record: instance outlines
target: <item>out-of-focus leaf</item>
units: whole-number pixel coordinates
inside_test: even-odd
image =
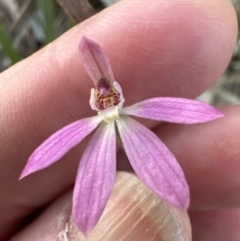
[[[25,30],[26,32],[26,27],[28,24],[28,22],[32,15],[36,7],[36,1],[30,0],[24,0],[23,4],[22,5],[18,11],[16,18],[11,26],[9,32],[12,39],[13,37],[14,41],[16,38],[20,38],[19,34],[20,32]],[[18,41],[17,41],[15,42],[20,42]]]
[[[77,23],[81,22],[95,14],[96,12],[90,4],[88,0],[56,0],[70,18],[75,22]]]
[[[12,63],[13,64],[21,60],[21,58],[18,53],[14,47],[12,43],[12,41],[5,29],[2,23],[0,23],[0,44],[5,55],[9,58]]]
[[[54,27],[54,22],[56,18],[55,7],[54,7],[55,2],[52,0],[38,0],[38,4],[43,14],[43,27],[45,34],[45,43],[49,43],[54,40],[57,36],[57,32],[55,28]]]
[[[120,0],[101,0],[99,1],[103,2],[105,6],[109,6],[119,1]]]

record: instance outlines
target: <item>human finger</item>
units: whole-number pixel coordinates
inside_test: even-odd
[[[86,237],[81,233],[73,222],[71,216],[71,209],[72,191],[68,192],[55,202],[47,209],[32,223],[22,231],[11,239],[11,241],[50,240],[54,240],[58,238],[59,240],[80,241],[110,241],[115,240],[130,241],[134,240],[143,241],[147,240],[158,241],[180,241],[191,241],[191,230],[188,216],[186,212],[173,208],[162,201],[141,183],[135,175],[124,172],[120,172],[117,176],[115,186],[103,215],[99,222],[92,232]]]
[[[240,182],[239,176],[240,170],[239,158],[240,156],[240,128],[239,124],[240,114],[240,106],[231,106],[223,109],[224,117],[214,121],[202,124],[192,125],[184,125],[164,124],[156,128],[155,131],[173,153],[176,157],[183,169],[190,188],[191,198],[191,204],[190,208],[195,209],[225,208],[228,207],[234,208],[240,206],[240,192],[239,194]]]
[[[15,222],[35,209],[47,203],[66,189],[73,183],[78,163],[84,144],[74,150],[54,166],[33,175],[20,182],[18,180],[19,175],[27,159],[33,151],[42,141],[59,128],[74,120],[91,115],[88,100],[91,83],[88,77],[79,61],[77,46],[81,36],[86,35],[96,41],[106,50],[112,64],[116,79],[121,83],[128,103],[152,96],[163,95],[194,97],[214,82],[223,71],[229,61],[236,37],[236,21],[233,9],[228,0],[195,1],[185,0],[180,2],[175,0],[166,1],[151,0],[151,4],[142,0],[137,2],[133,1],[122,1],[74,28],[57,40],[36,54],[3,73],[0,77],[0,102],[4,104],[0,105],[1,124],[0,131],[1,156],[0,183],[1,195],[0,199],[1,213],[0,221],[4,231],[0,235],[5,235],[13,226]],[[224,28],[225,34],[221,33]],[[119,14],[124,17],[119,18]]]
[[[224,241],[229,240],[234,241],[238,241],[240,236],[240,209],[224,209],[220,210],[216,210],[194,211],[190,211],[190,215],[192,227],[193,239],[195,241],[207,241],[211,240]]]

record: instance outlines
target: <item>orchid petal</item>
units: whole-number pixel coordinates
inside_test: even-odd
[[[79,47],[80,57],[85,68],[90,77],[93,81],[96,87],[98,82],[102,77],[104,77],[110,81],[114,81],[114,78],[110,63],[106,55],[98,44],[92,40],[85,37],[83,37],[79,45]]]
[[[108,123],[103,122],[90,141],[82,157],[79,167],[73,195],[73,214],[74,220],[78,227],[85,235],[89,233],[99,220],[102,214],[112,190],[114,184],[116,173],[116,142],[115,125],[113,121]]]
[[[143,182],[154,192],[164,200],[174,206],[185,210],[189,204],[189,189],[182,170],[174,156],[156,135],[140,123],[127,116],[123,116],[122,118],[116,121],[117,125],[124,148],[131,164],[136,173]]]
[[[143,101],[126,108],[122,109],[122,114],[126,114],[149,119],[160,121],[164,121],[174,123],[190,124],[207,122],[225,116],[221,112],[212,106],[200,101],[181,98],[159,97],[161,98],[154,98]]]
[[[98,126],[103,119],[99,116],[95,116],[97,117],[86,118],[72,123],[66,126],[55,133],[51,136],[38,147],[33,153],[30,157],[20,177],[20,179],[30,174],[43,169],[49,166],[60,159],[63,156],[72,148],[82,141],[82,140]]]

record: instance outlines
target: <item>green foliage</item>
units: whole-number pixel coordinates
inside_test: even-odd
[[[46,44],[49,43],[54,40],[57,36],[57,32],[55,28],[54,27],[54,22],[56,18],[55,6],[55,2],[52,0],[38,0],[38,5],[43,14],[43,20],[42,25],[45,35],[45,42]]]
[[[10,37],[6,31],[2,23],[0,23],[0,44],[2,48],[2,50],[7,57],[8,57],[12,64],[13,64],[21,60],[21,58],[16,50],[13,45],[12,41]]]

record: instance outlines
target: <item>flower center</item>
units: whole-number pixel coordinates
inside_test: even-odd
[[[115,106],[119,104],[120,102],[120,93],[117,93],[112,90],[107,94],[103,95],[102,95],[98,93],[97,92],[95,105],[99,110],[103,110],[111,106]]]
[[[98,113],[103,116],[104,121],[107,122],[113,121],[119,118],[118,108],[118,104],[121,102],[120,98],[120,94],[113,86],[109,87],[111,88],[109,92],[107,93],[104,91],[106,94],[101,94],[98,92],[95,93],[95,105],[98,110]]]
[[[101,77],[98,82],[95,90],[93,89],[91,90],[90,105],[92,109],[97,111],[99,115],[102,115],[104,121],[107,122],[113,121],[119,118],[119,112],[121,111],[123,103],[125,101],[122,94],[122,90],[119,84],[115,81],[110,81],[106,78],[105,77]]]

